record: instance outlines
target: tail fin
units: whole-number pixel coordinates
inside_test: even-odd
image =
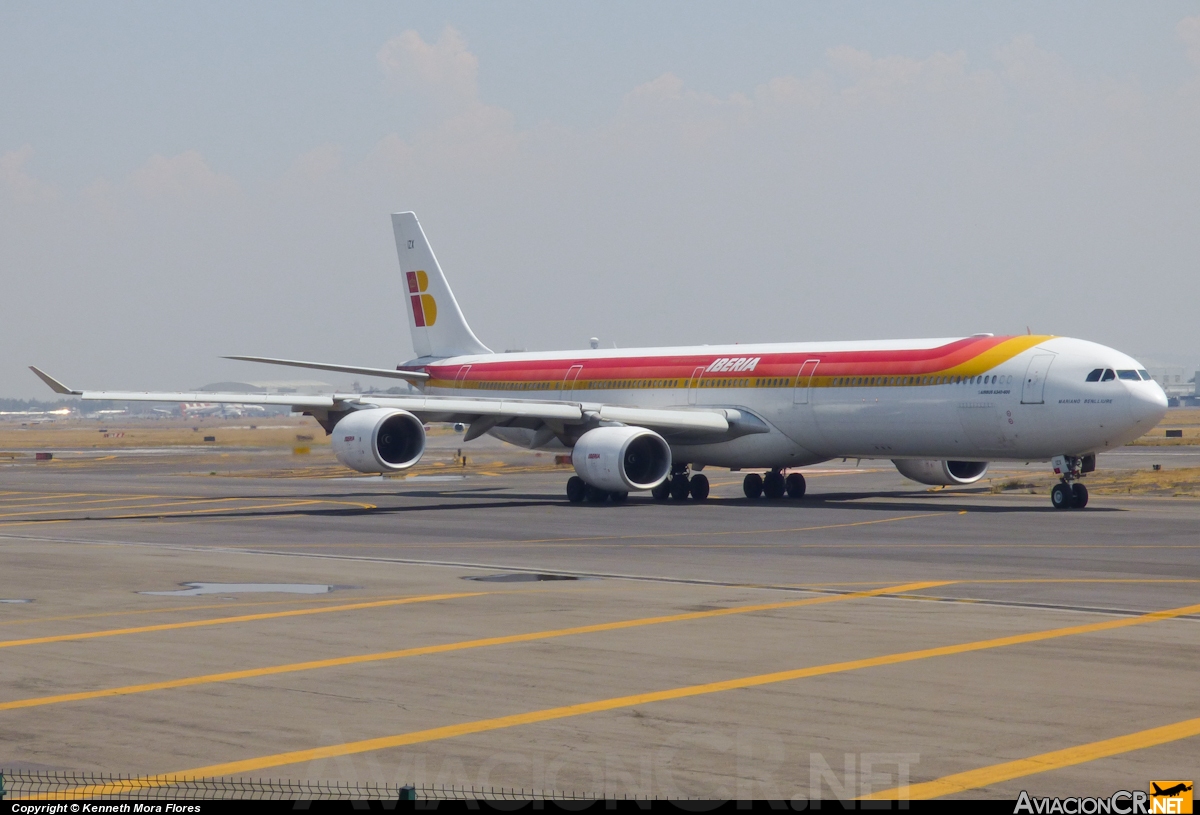
[[[392,219],[401,269],[405,278],[405,290],[408,298],[407,311],[413,345],[418,357],[443,357],[493,353],[478,340],[468,325],[455,299],[414,212],[393,213]]]

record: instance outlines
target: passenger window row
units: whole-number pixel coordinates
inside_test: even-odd
[[[454,383],[456,387],[476,388],[488,390],[548,390],[562,388],[566,390],[603,389],[675,388],[684,386],[689,381],[674,379],[648,379],[644,380],[592,380],[584,382],[520,382],[458,381]],[[1013,375],[954,376],[940,375],[936,376],[883,376],[835,377],[829,383],[834,387],[865,387],[920,386],[952,384],[983,385],[1012,385]],[[1138,380],[1138,371],[1125,370],[1097,369],[1088,374],[1087,382],[1106,381],[1116,378]],[[702,378],[697,385],[703,388],[751,387],[751,379]],[[791,387],[797,380],[791,377],[755,378],[752,384],[756,387]],[[1141,371],[1141,378],[1151,379],[1145,371]]]
[[[912,376],[890,377],[840,377],[832,379],[832,385],[836,387],[935,385],[948,384],[991,385],[1001,384],[1006,385],[1011,385],[1014,378],[1010,375],[981,375],[972,377],[958,376]]]
[[[1111,381],[1118,378],[1123,380],[1132,381],[1138,381],[1142,380],[1149,381],[1152,379],[1148,372],[1140,369],[1138,370],[1126,369],[1118,370],[1098,368],[1091,371],[1087,376],[1085,381],[1090,382],[1104,382]]]
[[[744,387],[748,385],[750,379],[700,379],[700,387],[707,388],[738,387]]]
[[[678,387],[679,380],[655,379],[637,379],[635,380],[597,380],[589,381],[584,387],[588,389],[608,389],[612,388],[623,389],[636,389],[670,387]],[[582,386],[578,384],[572,387],[579,388]]]

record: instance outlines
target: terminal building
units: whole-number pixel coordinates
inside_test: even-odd
[[[293,394],[314,395],[334,392],[335,388],[329,383],[313,380],[294,380],[280,381],[225,381],[208,384],[196,389],[200,392],[215,393],[251,393],[274,394]]]
[[[1161,366],[1147,368],[1151,376],[1163,389],[1168,398],[1169,405],[1173,407],[1184,406],[1200,406],[1200,371],[1195,371],[1179,366]]]
[[[273,380],[252,382],[240,381],[225,381],[207,384],[197,389],[198,392],[211,393],[247,393],[315,395],[330,394],[335,392],[407,394],[418,392],[405,382],[382,390],[376,387],[363,387],[359,382],[337,386],[326,382],[314,380]]]

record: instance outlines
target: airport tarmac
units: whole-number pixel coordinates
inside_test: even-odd
[[[914,796],[1106,795],[1120,789],[1146,789],[1151,779],[1194,778],[1199,758],[1200,500],[1094,495],[1086,511],[1055,511],[1044,493],[929,490],[902,479],[887,462],[834,462],[809,470],[809,495],[799,501],[746,501],[739,474],[710,469],[711,501],[572,505],[562,495],[569,469],[499,447],[471,445],[472,467],[455,470],[453,437],[432,437],[431,466],[413,479],[341,478],[316,454],[302,466],[286,451],[59,451],[52,463],[0,465],[0,767],[511,787],[615,795],[853,798],[911,782]],[[1101,467],[1184,461],[1196,448],[1129,448],[1101,457]]]

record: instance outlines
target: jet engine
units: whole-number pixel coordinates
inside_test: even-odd
[[[626,426],[593,428],[580,436],[572,451],[572,462],[577,473],[587,484],[600,489],[616,492],[651,489],[662,483],[671,472],[672,458],[670,448],[664,439],[655,432],[642,428]]]
[[[894,460],[893,462],[899,472],[906,477],[920,483],[932,485],[965,485],[977,482],[987,473],[988,462],[951,461],[943,460]]]
[[[338,460],[346,466],[363,473],[382,473],[407,469],[419,461],[425,449],[426,438],[422,422],[409,412],[381,407],[352,412],[337,422],[332,431],[332,446]]]

